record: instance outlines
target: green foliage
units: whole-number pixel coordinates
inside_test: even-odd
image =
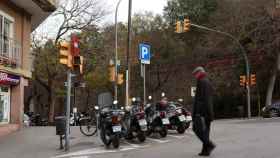
[[[174,24],[176,20],[186,17],[190,18],[192,22],[201,24],[206,22],[211,14],[212,13],[216,10],[217,6],[217,0],[169,0],[167,5],[164,9],[164,14],[166,19],[170,24]]]

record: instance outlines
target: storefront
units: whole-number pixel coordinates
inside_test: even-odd
[[[10,123],[11,111],[11,89],[14,86],[18,85],[20,81],[20,77],[18,76],[9,74],[4,72],[0,72],[0,124],[6,124]]]

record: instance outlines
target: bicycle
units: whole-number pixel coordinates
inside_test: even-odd
[[[88,115],[82,116],[79,120],[80,125],[80,129],[81,133],[85,135],[86,136],[94,136],[92,135],[96,134],[97,130],[97,126],[96,113],[95,109],[93,107],[89,107],[88,110]]]

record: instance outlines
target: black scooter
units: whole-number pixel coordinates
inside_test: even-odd
[[[145,108],[145,112],[147,117],[148,127],[147,135],[149,136],[150,135],[153,133],[159,133],[161,137],[166,137],[167,135],[167,127],[170,123],[169,120],[166,115],[166,107],[161,107],[161,105],[159,104],[154,105],[152,104],[147,104]]]
[[[114,148],[118,148],[120,143],[120,139],[122,136],[123,135],[122,118],[124,114],[124,112],[123,110],[118,108],[117,103],[117,101],[114,101],[113,105],[111,106],[100,107],[98,122],[98,127],[100,131],[100,137],[104,144],[108,147],[112,144]]]
[[[177,103],[173,102],[169,102],[167,110],[169,112],[167,113],[170,123],[170,125],[168,127],[169,130],[178,130],[176,131],[180,134],[186,133],[185,132],[188,127],[190,122],[189,122],[184,114],[184,109]]]
[[[128,127],[127,132],[126,139],[130,139],[137,138],[140,142],[144,142],[146,140],[146,136],[145,133],[147,130],[147,122],[145,118],[145,115],[144,108],[140,101],[133,97],[132,102],[133,100],[131,108],[126,114],[124,119],[127,126]]]

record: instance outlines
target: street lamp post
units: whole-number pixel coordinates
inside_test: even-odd
[[[117,100],[118,98],[118,82],[117,84],[118,76],[118,22],[117,18],[118,14],[118,9],[120,4],[122,0],[119,0],[116,7],[115,14],[115,80],[114,85],[115,93],[114,100]]]
[[[246,87],[247,93],[247,108],[248,112],[247,114],[248,118],[251,118],[251,104],[250,87],[250,69],[249,64],[248,57],[245,50],[241,44],[238,39],[235,38],[235,37],[228,33],[212,29],[204,26],[193,24],[190,25],[204,30],[205,30],[218,33],[221,34],[222,34],[230,38],[236,42],[240,48],[244,59],[245,60],[246,72],[246,77],[249,82],[249,85],[248,83]]]

